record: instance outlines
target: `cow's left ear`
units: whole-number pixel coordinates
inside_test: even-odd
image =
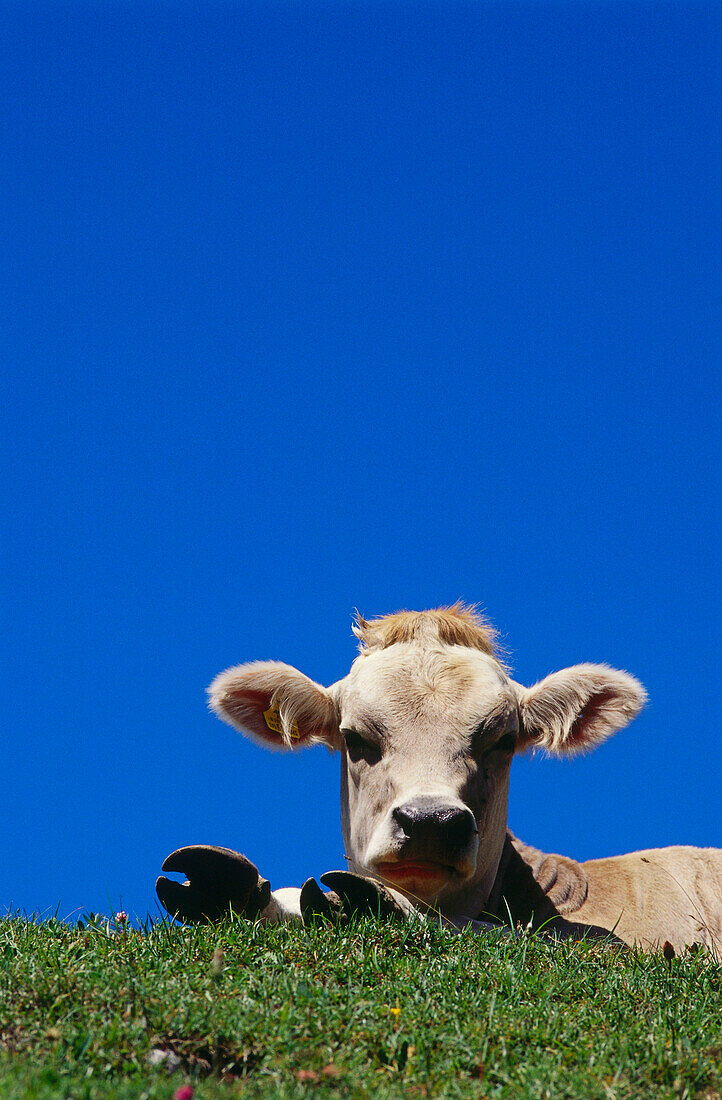
[[[340,748],[340,735],[334,702],[328,691],[291,666],[278,662],[253,662],[231,668],[218,675],[208,689],[210,708],[223,720],[264,746],[275,749],[294,749],[320,743],[335,751]]]
[[[646,704],[647,694],[642,685],[632,676],[604,665],[581,664],[552,674],[531,687],[520,689],[521,728],[517,751],[532,747],[539,747],[554,755],[565,756],[592,749],[612,734],[628,725]]]

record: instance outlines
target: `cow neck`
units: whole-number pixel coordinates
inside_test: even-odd
[[[483,913],[479,915],[480,919],[494,918],[508,925],[510,916],[515,924],[537,928],[551,921],[555,924],[564,923],[563,917],[576,911],[587,897],[587,881],[583,868],[573,860],[545,854],[518,841],[511,833],[507,832],[496,878]]]
[[[556,910],[564,916],[570,915],[578,911],[587,899],[588,889],[588,882],[585,870],[581,864],[571,858],[556,854],[548,854],[525,844],[509,832],[508,835],[515,850],[532,870],[535,880]]]

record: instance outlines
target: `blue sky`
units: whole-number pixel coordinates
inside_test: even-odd
[[[319,749],[289,757],[264,753],[205,712],[205,687],[222,667],[256,658],[285,660],[325,684],[344,675],[354,655],[350,616],[478,600],[501,629],[520,682],[582,660],[606,661],[640,676],[652,699],[641,719],[591,756],[573,762],[515,761],[509,822],[527,842],[583,858],[672,843],[722,845],[717,699],[719,674],[719,183],[720,7],[711,3],[96,3],[4,3],[0,120],[7,144],[1,172],[3,385],[2,489],[7,530],[2,547],[4,746],[0,783],[0,905],[62,913],[122,905],[137,915],[155,911],[153,883],[165,854],[184,843],[209,842],[243,849],[279,887],[343,864],[338,814],[338,759]]]

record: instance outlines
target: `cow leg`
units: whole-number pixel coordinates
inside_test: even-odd
[[[261,878],[257,869],[246,857],[230,849],[205,845],[195,845],[179,849],[170,854],[161,866],[164,871],[179,872],[188,876],[184,884],[162,876],[157,879],[156,890],[159,900],[168,913],[184,923],[209,923],[233,912],[248,919],[265,918],[268,909],[270,920],[275,920],[282,907],[272,901],[270,886],[267,880]]]
[[[375,879],[345,871],[330,871],[320,876],[321,882],[332,890],[329,894],[324,894],[311,879],[304,885],[301,898],[301,907],[304,919],[307,919],[307,909],[303,902],[321,902],[321,914],[333,918],[340,916],[369,915],[386,919],[405,920],[419,911],[402,895]],[[312,905],[308,908],[313,912]]]
[[[300,891],[300,908],[303,922],[307,925],[314,924],[320,920],[335,923],[342,922],[355,915],[392,916],[392,911],[375,887],[360,877],[344,872],[330,872],[320,877],[325,886],[338,885],[338,890],[323,891],[313,877],[308,879]]]
[[[301,889],[293,887],[281,888],[271,893],[269,905],[260,913],[260,919],[265,923],[296,923],[302,920],[300,900],[301,894]]]
[[[323,892],[312,878],[307,881],[301,891],[300,904],[302,918],[306,924],[319,917],[334,921],[356,915],[376,916],[382,919],[406,921],[414,917],[423,920],[433,917],[451,932],[459,932],[468,927],[477,933],[494,932],[510,935],[510,930],[506,926],[468,918],[448,919],[438,914],[421,912],[405,896],[375,879],[344,871],[331,871],[321,876],[321,882],[332,889],[327,893]]]

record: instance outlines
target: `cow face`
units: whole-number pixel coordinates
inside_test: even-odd
[[[489,627],[469,610],[458,608],[392,617],[358,627],[364,648],[345,678],[326,690],[289,666],[271,662],[244,665],[221,674],[210,688],[211,706],[223,719],[270,747],[295,748],[318,742],[341,752],[341,808],[343,836],[351,869],[378,877],[423,906],[438,906],[447,916],[481,911],[493,884],[506,834],[509,773],[514,753],[536,745],[561,756],[589,748],[632,720],[645,701],[644,691],[634,678],[601,665],[581,665],[556,673],[528,690],[511,680],[494,651]]]
[[[453,909],[454,896],[475,886],[485,901],[493,881],[505,836],[510,765],[519,737],[519,705],[514,686],[493,657],[462,646],[420,646],[407,642],[358,657],[348,676],[331,690],[338,708],[342,749],[342,825],[346,851],[355,869],[372,873],[425,904],[445,902]]]

